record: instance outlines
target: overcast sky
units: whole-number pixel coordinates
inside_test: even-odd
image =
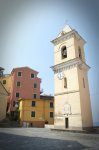
[[[99,0],[0,0],[0,66],[5,68],[5,73],[10,73],[13,68],[17,67],[28,66],[38,71],[39,71],[39,76],[42,80],[41,88],[43,88],[45,93],[54,95],[53,71],[50,68],[50,66],[54,65],[54,55],[53,46],[50,41],[54,39],[62,29],[66,22],[73,28],[77,30],[82,37],[87,41],[85,48],[86,62],[91,68],[89,72],[89,81],[91,101],[93,114],[94,118],[94,122],[99,122],[99,90],[98,85],[99,79],[98,81],[99,65],[99,8]]]

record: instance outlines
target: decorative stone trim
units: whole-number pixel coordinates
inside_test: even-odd
[[[54,115],[56,119],[62,119],[66,117],[70,117],[77,116],[81,116],[81,113],[77,113],[73,114],[72,113],[68,115],[60,115],[62,114],[58,115]]]
[[[60,95],[73,93],[80,92],[79,90],[73,90],[71,91],[63,92],[59,93],[55,93],[54,97],[55,96],[56,96]]]
[[[90,68],[87,64],[80,59],[78,58],[76,58],[71,60],[55,65],[51,67],[55,74],[65,70],[69,70],[70,69],[78,66],[80,70],[81,69],[89,70]]]
[[[52,40],[51,42],[55,45],[56,45],[67,40],[68,39],[69,39],[74,36],[78,39],[82,39],[85,44],[86,42],[79,34],[76,30],[73,30],[69,32],[64,34],[64,35],[61,36],[56,38],[57,39]]]

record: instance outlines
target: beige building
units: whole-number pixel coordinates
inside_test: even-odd
[[[0,121],[1,121],[6,118],[6,114],[7,104],[7,99],[8,93],[1,82],[0,83]]]
[[[81,129],[88,128],[93,126],[91,109],[90,98],[88,83],[87,73],[90,67],[86,64],[84,50],[84,44],[86,43],[84,39],[80,36],[78,32],[70,27],[71,26],[66,25],[56,38],[52,42],[54,45],[54,66],[52,66],[52,68],[54,72],[55,96],[55,114],[54,123],[55,127],[67,128],[72,129]]]

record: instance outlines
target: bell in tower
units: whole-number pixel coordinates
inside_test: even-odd
[[[62,59],[66,58],[67,56],[67,51],[66,46],[64,46],[61,51],[63,52],[61,52],[62,54]]]

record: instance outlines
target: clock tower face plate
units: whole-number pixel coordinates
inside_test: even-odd
[[[64,78],[64,73],[63,72],[59,72],[57,75],[58,79],[61,80]]]

